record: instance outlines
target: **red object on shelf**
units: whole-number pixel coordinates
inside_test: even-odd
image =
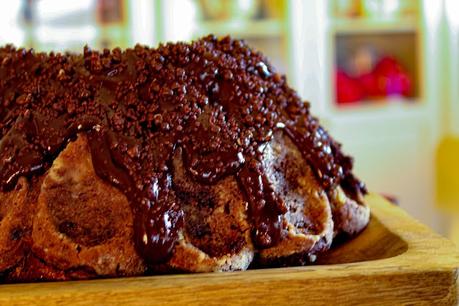
[[[364,98],[365,94],[362,87],[357,80],[349,76],[343,71],[338,69],[336,76],[336,95],[338,103],[343,104],[348,104],[355,103],[362,100]]]
[[[395,95],[410,96],[412,91],[412,83],[410,78],[401,66],[399,62],[395,58],[389,57],[384,57],[379,61],[374,70],[374,74],[376,77],[378,83],[378,87],[385,96]]]
[[[412,95],[412,82],[410,77],[400,64],[395,58],[386,56],[379,60],[371,72],[355,77],[351,77],[341,69],[337,69],[336,76],[336,95],[338,104],[346,104],[353,103],[367,99],[378,99],[390,96],[403,96],[408,97]]]

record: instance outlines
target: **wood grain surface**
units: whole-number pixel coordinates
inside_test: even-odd
[[[0,285],[0,305],[151,305],[155,304],[170,305],[182,304],[191,305],[221,305],[234,304],[257,305],[368,305],[456,305],[458,301],[458,288],[457,284],[459,261],[459,253],[453,244],[410,217],[402,210],[376,195],[371,195],[367,197],[372,210],[371,223],[363,233],[354,239],[337,247],[313,266],[256,270],[236,272],[145,277],[84,281],[9,285]]]

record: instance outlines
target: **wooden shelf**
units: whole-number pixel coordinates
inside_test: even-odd
[[[417,32],[419,27],[417,18],[407,17],[402,19],[381,19],[359,18],[344,18],[331,20],[330,30],[336,34],[362,34],[379,32],[388,33],[396,33]]]
[[[261,20],[240,20],[218,21],[204,21],[198,24],[198,30],[195,35],[200,36],[210,34],[214,34],[218,36],[231,35],[238,38],[265,37],[263,38],[278,37],[282,35],[284,31],[284,24],[281,20],[273,19],[263,19]]]

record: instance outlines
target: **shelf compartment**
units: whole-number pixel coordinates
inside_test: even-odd
[[[421,70],[419,57],[418,32],[410,33],[385,33],[375,34],[365,33],[353,35],[339,34],[333,35],[335,55],[335,68],[334,72],[335,82],[335,102],[340,106],[350,104],[354,106],[363,106],[370,101],[376,104],[381,104],[380,100],[392,101],[397,100],[402,103],[417,101],[421,95],[420,88],[420,74]]]

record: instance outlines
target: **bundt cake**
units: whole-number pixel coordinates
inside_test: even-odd
[[[302,101],[261,54],[251,49],[243,41],[209,36],[193,42],[160,45],[157,49],[140,46],[130,49],[98,52],[85,48],[83,54],[39,53],[7,46],[0,49],[0,275],[5,282],[81,279],[179,272],[231,271],[257,267],[308,264],[329,248],[337,235],[352,236],[361,231],[369,222],[369,209],[364,202],[365,187],[352,173],[353,159],[342,153],[340,145],[331,138],[309,111],[309,104]]]

